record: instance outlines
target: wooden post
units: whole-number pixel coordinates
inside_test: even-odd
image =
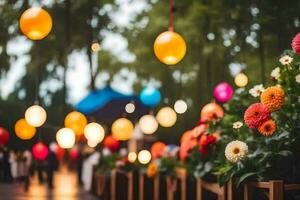
[[[166,179],[167,185],[167,200],[174,200],[174,193],[176,189],[177,185],[177,179],[175,179],[169,176],[168,175]]]
[[[218,193],[218,200],[225,200],[226,199],[226,195],[224,194],[226,194],[225,187],[224,186],[220,188],[220,193]]]
[[[198,176],[196,179],[196,200],[202,200],[202,187],[201,180]]]
[[[159,200],[159,196],[160,190],[159,192],[160,188],[160,179],[159,175],[156,175],[154,178],[154,200]]]
[[[252,188],[249,184],[245,184],[244,187],[244,200],[251,200],[252,198]]]
[[[116,169],[115,169],[111,171],[111,179],[110,188],[111,196],[111,200],[116,200]]]
[[[181,181],[181,200],[186,200],[186,195],[187,197],[186,190],[186,170],[181,168],[179,168],[176,170],[177,176]]]
[[[227,184],[227,200],[233,200],[234,198],[234,194],[233,190],[234,190],[233,180],[231,179],[230,179]]]
[[[128,180],[128,200],[133,200],[133,174],[132,172],[128,172],[126,175]]]
[[[139,200],[144,200],[144,176],[145,175],[141,174],[139,176]]]
[[[269,192],[269,200],[283,200],[283,181],[270,181]]]

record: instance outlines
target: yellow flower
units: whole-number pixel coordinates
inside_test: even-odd
[[[260,99],[262,104],[266,106],[271,111],[275,111],[279,109],[283,106],[285,99],[285,94],[282,88],[281,88],[277,86],[273,86],[266,89],[261,95]]]
[[[235,140],[237,141],[233,141],[227,144],[225,151],[225,155],[228,161],[235,163],[239,161],[244,159],[247,156],[248,152],[248,148],[247,144],[241,141]]]
[[[153,163],[150,163],[147,169],[147,176],[151,178],[155,176],[157,173],[158,167],[156,163],[155,162],[151,162]]]

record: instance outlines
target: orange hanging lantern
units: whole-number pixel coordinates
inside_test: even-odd
[[[81,113],[76,111],[71,111],[66,117],[64,121],[65,127],[68,128],[72,129],[76,134],[78,136],[82,135],[84,132],[84,128],[87,124],[87,120],[85,116]]]
[[[224,112],[223,108],[219,105],[215,103],[209,103],[204,106],[201,111],[201,119],[205,121],[212,121],[223,117],[224,113]]]
[[[17,121],[15,125],[15,132],[17,136],[18,137],[23,140],[28,140],[34,137],[36,132],[36,128],[28,124],[28,123],[25,119],[21,119]]]
[[[182,37],[182,36],[175,32],[171,31],[168,31],[161,33],[156,39],[154,43],[154,52],[157,58],[163,63],[169,65],[174,65],[176,64],[182,60],[186,53],[186,45],[185,41]]]
[[[112,135],[114,139],[123,141],[126,140],[130,139],[132,135],[134,127],[132,123],[132,122],[125,118],[118,118],[112,125]]]
[[[28,9],[24,12],[23,13],[20,18],[20,28],[23,34],[27,37],[32,40],[40,40],[46,37],[50,32],[52,28],[52,21],[51,17],[47,11],[41,8],[37,7],[33,7]]]
[[[161,142],[155,142],[151,147],[150,151],[153,159],[155,159],[163,156],[166,145],[165,143]]]

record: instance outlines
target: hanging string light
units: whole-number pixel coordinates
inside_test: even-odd
[[[27,108],[27,110],[25,112],[25,118],[28,123],[29,124],[34,127],[38,127],[42,126],[45,122],[47,118],[47,114],[45,110],[45,109],[38,105],[34,105]]]
[[[119,140],[129,140],[132,135],[134,127],[132,123],[132,122],[125,118],[118,118],[112,125],[112,135],[114,139]]]
[[[127,105],[126,103],[125,110],[127,113],[133,113],[135,110],[135,105],[132,103],[128,103]]]
[[[151,160],[151,153],[147,150],[141,150],[138,154],[138,161],[142,164],[148,164]]]
[[[158,123],[153,115],[145,115],[141,117],[139,121],[139,125],[143,133],[148,134],[153,134],[158,128]]]
[[[93,52],[97,52],[101,50],[101,48],[100,44],[96,41],[95,41],[91,44],[91,48]]]
[[[169,30],[162,33],[157,37],[154,43],[154,52],[157,58],[163,63],[169,65],[174,65],[180,62],[184,57],[186,53],[186,45],[185,41],[182,36],[175,32],[174,31],[173,19],[174,5],[174,0],[170,0],[169,7],[170,16],[169,19]]]
[[[234,81],[236,85],[236,86],[240,87],[244,87],[247,86],[248,82],[248,76],[245,74],[241,72],[242,73],[237,74],[234,79]]]
[[[85,116],[81,113],[77,111],[72,111],[66,116],[64,121],[65,127],[72,129],[78,136],[82,135],[84,132],[84,128],[87,124],[87,120]]]
[[[100,124],[93,122],[88,124],[87,124],[84,129],[84,135],[88,141],[90,143],[88,144],[94,144],[95,146],[99,143],[104,139],[105,133],[104,129]],[[90,146],[92,145],[88,145]]]
[[[19,119],[15,124],[15,132],[17,137],[23,140],[28,140],[34,137],[36,133],[36,128],[32,126],[24,119]]]
[[[65,149],[72,148],[74,146],[76,137],[75,138],[75,134],[73,130],[69,128],[60,128],[56,134],[56,138],[57,142],[60,147]]]
[[[159,124],[164,127],[171,127],[175,124],[177,120],[177,116],[175,111],[170,107],[162,107],[158,112],[156,116],[156,118]]]
[[[177,112],[175,113],[181,114],[185,113],[187,109],[187,103],[183,100],[179,99],[181,100],[177,100],[174,105],[174,110]]]

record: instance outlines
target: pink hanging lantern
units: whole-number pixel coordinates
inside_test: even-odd
[[[231,86],[227,83],[225,82],[221,82],[223,83],[219,83],[214,89],[214,95],[217,100],[223,103],[225,103],[231,99],[233,95],[233,90]]]
[[[47,146],[41,142],[36,143],[32,148],[32,151],[33,157],[37,160],[41,161],[46,159],[48,155],[48,153],[49,151]]]
[[[77,160],[79,152],[78,154],[78,151],[76,149],[72,149],[70,152],[70,158],[73,160]]]
[[[296,54],[297,53],[299,56],[300,54],[300,33],[299,33],[293,38],[292,42],[291,47],[292,45],[292,48]]]
[[[0,146],[2,145],[6,145],[9,141],[10,140],[10,136],[8,130],[4,128],[0,127]]]

